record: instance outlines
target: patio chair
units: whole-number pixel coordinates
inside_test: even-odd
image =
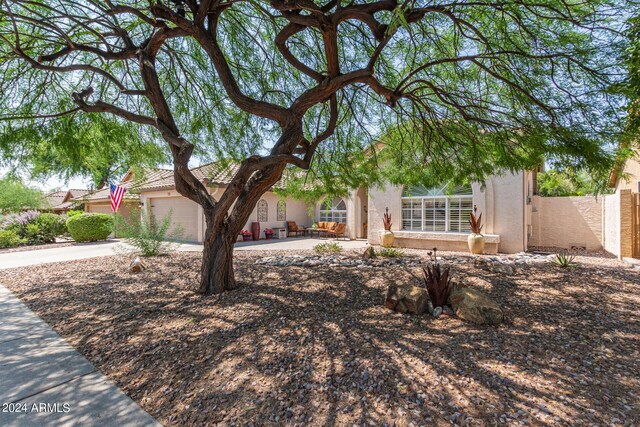
[[[346,237],[345,233],[346,229],[346,224],[344,223],[336,223],[336,225],[331,229],[326,231],[327,237],[332,236],[337,238],[342,237]]]
[[[305,228],[297,225],[295,221],[287,221],[287,237],[290,237],[292,234],[298,236],[301,232],[303,236],[305,232]]]

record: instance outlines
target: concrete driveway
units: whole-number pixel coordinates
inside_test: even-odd
[[[0,269],[15,268],[34,265],[70,261],[121,254],[132,248],[125,243],[115,240],[102,242],[88,243],[81,243],[57,248],[12,252],[0,254]],[[345,249],[363,249],[367,246],[367,242],[363,240],[342,240],[299,237],[295,238],[239,242],[235,246],[236,251],[289,251],[309,250],[319,243],[330,242],[336,242]],[[179,246],[178,251],[202,251],[203,247],[201,244],[184,243]]]
[[[65,246],[58,248],[12,252],[0,254],[0,269],[14,268],[42,264],[60,262],[114,255],[118,254],[117,247],[124,245],[118,241],[104,241],[106,242],[82,243],[78,243],[71,246]]]

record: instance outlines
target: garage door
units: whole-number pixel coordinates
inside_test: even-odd
[[[151,199],[151,205],[152,211],[157,220],[160,221],[171,212],[172,223],[182,226],[183,231],[182,240],[189,241],[197,241],[197,225],[198,205],[194,202],[183,197],[174,197],[170,198],[155,198]]]
[[[90,204],[88,210],[89,212],[93,213],[112,214],[113,212],[110,204]]]

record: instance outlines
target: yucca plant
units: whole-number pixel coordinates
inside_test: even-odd
[[[431,263],[427,267],[423,267],[423,270],[425,286],[429,294],[430,299],[434,307],[443,306],[447,303],[450,291],[450,267],[441,267],[437,259],[437,250],[435,247],[431,253],[432,259]]]
[[[575,255],[569,255],[566,250],[555,254],[555,256],[553,260],[555,264],[562,268],[566,268],[575,265],[574,261],[575,257]]]
[[[391,231],[392,222],[391,221],[391,214],[390,216],[389,211],[388,207],[387,207],[383,217],[383,225],[385,230],[387,231]]]
[[[477,206],[474,205],[473,211],[470,215],[469,221],[471,232],[475,234],[481,234],[482,228],[483,228],[482,221],[482,213],[479,215],[477,215]]]

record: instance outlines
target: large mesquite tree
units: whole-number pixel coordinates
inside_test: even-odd
[[[461,0],[325,0],[0,0],[0,111],[12,130],[37,123],[44,128],[61,117],[83,113],[111,115],[121,121],[139,124],[141,134],[151,139],[161,136],[171,150],[177,191],[202,206],[207,223],[199,293],[211,294],[235,287],[231,253],[237,236],[259,199],[292,167],[315,171],[317,180],[340,176],[355,180],[378,176],[370,166],[378,151],[366,149],[380,135],[390,146],[384,164],[392,166],[388,180],[411,179],[417,170],[434,176],[479,179],[498,168],[525,168],[545,153],[595,166],[609,157],[602,147],[617,121],[617,105],[604,90],[618,78],[615,57],[608,52],[617,41],[621,12],[628,4],[605,0],[573,2],[562,0]],[[220,158],[226,155],[241,160],[239,169],[219,200],[214,200],[187,166],[194,152]]]

